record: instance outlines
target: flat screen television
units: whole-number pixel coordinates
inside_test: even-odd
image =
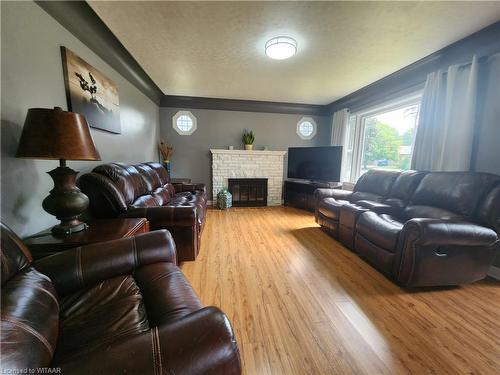
[[[342,146],[328,146],[326,147],[292,147],[288,149],[288,170],[287,177],[291,179],[302,179],[315,181],[334,182],[340,181],[340,176],[342,156]]]

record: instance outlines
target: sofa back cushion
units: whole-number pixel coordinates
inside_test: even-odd
[[[150,167],[156,171],[160,178],[163,185],[170,183],[170,176],[166,168],[164,167],[159,163],[150,162],[148,163],[147,163]]]
[[[398,175],[393,184],[390,192],[388,197],[384,201],[384,203],[394,207],[403,207],[407,204],[414,192],[420,182],[427,172],[409,170],[403,171]]]
[[[55,290],[49,278],[35,270],[31,265],[31,255],[22,242],[9,228],[1,223],[1,266],[2,272],[0,340],[2,344],[1,357],[2,369],[22,369],[42,367],[47,367],[52,360],[58,336],[59,314],[59,306]]]
[[[366,172],[359,178],[353,189],[353,193],[351,197],[351,202],[356,202],[361,200],[382,201],[384,197],[388,195],[394,182],[399,175],[401,171],[379,170],[374,169]]]
[[[134,165],[134,167],[140,174],[143,177],[147,192],[151,193],[158,188],[163,186],[161,179],[156,170],[149,165],[144,163]]]
[[[487,193],[485,197],[480,203],[477,211],[476,212],[476,220],[481,224],[489,227],[493,229],[500,235],[500,183],[498,183]]]
[[[122,195],[126,205],[130,205],[139,197],[147,193],[147,188],[144,179],[134,166],[114,163],[99,165],[92,172],[100,174],[110,179],[115,186]]]
[[[500,177],[490,174],[485,173],[463,172],[429,172],[423,177],[405,210],[405,215],[408,218],[425,217],[432,217],[439,218],[446,217],[472,219],[478,207],[479,203],[485,196],[487,192],[491,190],[493,185],[499,181]],[[428,216],[421,216],[424,212]]]
[[[10,279],[22,270],[30,266],[32,259],[31,254],[20,238],[5,225],[0,222],[0,245],[1,255],[0,259],[1,265],[1,284],[2,286]]]

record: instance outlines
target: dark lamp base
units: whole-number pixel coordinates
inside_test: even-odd
[[[70,235],[73,233],[79,232],[88,229],[88,225],[84,222],[78,221],[78,223],[69,225],[70,224],[65,224],[61,223],[53,227],[52,226],[51,232],[55,235]]]
[[[86,210],[89,204],[89,200],[87,196],[81,192],[76,185],[76,178],[77,172],[65,166],[65,162],[61,160],[61,165],[48,173],[54,181],[54,187],[50,192],[49,196],[45,198],[42,204],[43,208],[49,213],[55,216],[61,222],[52,228],[52,233],[59,235],[67,235],[87,229],[87,225],[79,219],[80,214]]]

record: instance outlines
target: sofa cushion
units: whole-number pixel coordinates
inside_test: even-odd
[[[163,186],[161,179],[156,170],[149,165],[144,163],[134,165],[143,178],[146,186],[147,192],[151,192],[160,187]]]
[[[45,367],[49,365],[53,357],[58,335],[59,307],[56,292],[49,278],[37,271],[31,266],[18,273],[1,287],[1,322],[0,329],[1,339],[2,369],[30,368]],[[2,263],[4,257],[2,247]]]
[[[404,216],[407,221],[414,218],[430,218],[447,220],[451,219],[455,220],[459,220],[464,219],[464,216],[458,214],[452,211],[436,207],[431,206],[415,205],[411,205],[406,207],[403,211],[402,216]]]
[[[135,167],[116,163],[111,163],[98,166],[93,169],[93,172],[108,177],[122,195],[127,206],[131,204],[135,201],[135,199],[148,192],[144,179]]]
[[[395,252],[399,235],[404,225],[398,218],[390,215],[384,214],[379,215],[370,211],[364,213],[359,217],[356,228],[357,232],[370,242],[384,249],[393,253]]]
[[[499,182],[500,177],[492,174],[484,173],[458,172],[429,172],[422,179],[410,201],[410,205],[431,206],[447,210],[455,213],[459,216],[470,217],[474,214],[478,206],[479,202],[493,186]]]
[[[60,319],[60,332],[55,361],[60,362],[77,354],[79,355],[117,340],[123,340],[125,337],[147,331],[149,326],[142,296],[139,288],[132,275],[125,275],[105,280],[92,287],[84,289],[64,297],[60,301],[61,306]]]
[[[374,193],[366,192],[361,192],[357,191],[359,192],[354,192],[351,197],[351,201],[352,203],[356,203],[363,200],[363,201],[367,201],[382,202],[384,197],[380,195]]]
[[[383,170],[372,169],[361,175],[353,189],[354,192],[365,192],[372,193],[379,196],[384,196],[388,195],[395,180],[399,175],[401,171]],[[375,200],[368,197],[362,199],[371,200]]]
[[[493,229],[500,235],[500,183],[489,192],[487,194],[480,204],[476,213],[476,218],[480,224],[485,225]]]
[[[391,206],[401,208],[405,206],[410,199],[418,185],[427,172],[409,170],[407,171],[402,171],[399,175],[395,180],[392,187],[388,197],[383,202]]]
[[[167,205],[170,200],[172,196],[171,191],[163,187],[158,187],[160,188],[155,189],[152,193],[153,198],[156,200],[158,205],[161,206]]]
[[[157,172],[157,173],[160,178],[162,184],[165,185],[169,183],[170,183],[170,177],[168,172],[166,168],[159,163],[155,163],[151,162],[149,163],[145,163],[148,165]]]
[[[187,280],[178,267],[171,263],[157,263],[142,267],[136,272],[135,278],[140,288],[148,314],[148,320],[151,326],[155,326],[174,321],[202,308],[200,301]]]
[[[345,200],[337,200],[333,198],[325,198],[319,203],[318,212],[324,216],[328,218],[338,220],[340,213],[340,208],[345,205],[350,203]]]

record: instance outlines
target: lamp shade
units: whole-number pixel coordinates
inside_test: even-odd
[[[92,138],[89,127],[85,118],[82,114],[65,111],[58,107],[53,109],[33,108],[28,110],[17,152],[16,157],[47,159],[82,160],[101,160]]]

